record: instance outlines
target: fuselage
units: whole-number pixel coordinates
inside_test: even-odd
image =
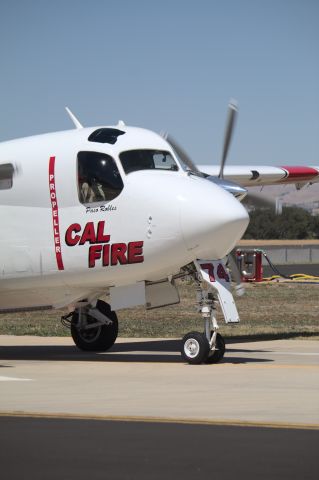
[[[9,179],[0,180],[0,216],[1,222],[0,251],[0,310],[48,306],[58,308],[106,291],[108,287],[126,285],[141,281],[155,281],[178,273],[181,267],[198,258],[222,258],[232,249],[247,227],[248,216],[244,208],[232,195],[205,179],[186,172],[169,144],[160,136],[149,130],[122,126],[86,128],[19,139],[0,144],[0,167],[12,165],[13,175],[11,185]]]

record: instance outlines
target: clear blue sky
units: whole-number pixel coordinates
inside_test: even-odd
[[[232,97],[238,100],[240,111],[236,130],[229,157],[229,164],[319,164],[319,0],[313,0],[206,0],[115,0],[38,0],[1,0],[0,5],[0,140],[70,128],[72,124],[64,111],[67,104],[85,126],[116,123],[121,118],[127,123],[159,131],[166,128],[179,140],[197,163],[219,162],[228,99]]]

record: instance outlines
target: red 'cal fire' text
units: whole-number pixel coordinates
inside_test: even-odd
[[[101,261],[103,267],[109,266],[131,264],[144,262],[143,249],[143,241],[135,241],[127,243],[110,243],[111,236],[104,233],[105,221],[99,221],[97,226],[92,222],[87,222],[83,230],[80,224],[76,223],[71,224],[67,229],[65,235],[65,241],[68,246],[73,247],[73,246],[89,244],[90,245],[88,255],[88,268],[95,268],[97,259]]]

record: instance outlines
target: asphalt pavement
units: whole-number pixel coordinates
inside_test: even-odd
[[[314,430],[303,430],[185,424],[57,419],[0,417],[0,454],[1,476],[3,480],[17,480],[26,479],[39,480],[74,479],[78,480],[117,479],[122,480],[205,479],[235,479],[281,480],[290,479],[317,480],[319,476],[318,447],[319,441],[319,432]]]

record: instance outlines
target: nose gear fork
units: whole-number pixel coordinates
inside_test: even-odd
[[[219,327],[215,315],[215,311],[216,310],[212,309],[211,314],[209,321],[209,323],[206,319],[205,325],[206,337],[207,335],[207,331],[211,324],[213,330],[209,332],[209,333],[211,337],[209,341],[210,345],[210,349],[213,351],[216,347],[216,343],[218,332]],[[212,334],[210,333],[213,332]]]

